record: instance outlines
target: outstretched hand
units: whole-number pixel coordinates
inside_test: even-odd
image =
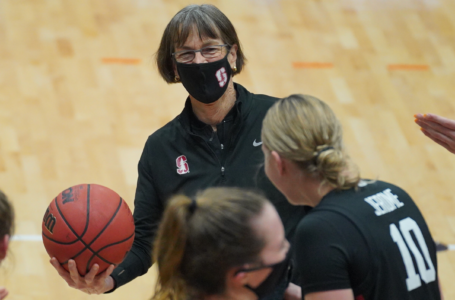
[[[0,287],[0,300],[4,299],[8,296],[8,292],[6,288],[4,287]]]
[[[421,127],[421,131],[428,137],[451,152],[455,154],[455,120],[448,119],[434,114],[419,114],[421,113],[415,115],[415,122]]]
[[[111,290],[114,288],[114,279],[110,276],[115,267],[114,265],[110,265],[102,274],[96,275],[99,269],[98,264],[94,264],[88,273],[83,277],[79,274],[74,260],[69,260],[68,263],[69,272],[63,268],[55,257],[50,260],[50,262],[57,271],[60,276],[65,280],[70,287],[80,290],[88,294],[101,294]]]

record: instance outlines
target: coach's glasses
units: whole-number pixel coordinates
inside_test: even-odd
[[[172,55],[178,63],[187,63],[191,62],[195,58],[196,52],[200,52],[202,56],[208,59],[212,59],[217,57],[221,55],[223,47],[230,47],[229,43],[223,45],[213,45],[201,48],[202,49],[196,50],[184,50],[172,53]]]

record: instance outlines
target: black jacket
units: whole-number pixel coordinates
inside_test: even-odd
[[[134,244],[126,259],[115,269],[112,275],[118,287],[147,272],[152,263],[151,255],[153,240],[167,200],[174,194],[183,193],[192,196],[198,191],[212,186],[232,186],[260,190],[275,205],[283,222],[288,240],[292,240],[296,226],[304,214],[304,208],[290,205],[285,198],[266,177],[262,166],[264,158],[261,149],[261,133],[262,121],[267,111],[277,99],[264,95],[252,94],[239,84],[235,84],[237,95],[236,104],[217,129],[217,134],[211,135],[211,127],[198,121],[192,111],[189,98],[182,113],[148,138],[138,165],[138,180],[136,193],[134,214],[136,233]]]

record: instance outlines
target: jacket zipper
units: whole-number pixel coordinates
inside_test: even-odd
[[[191,132],[190,131],[190,135],[196,136],[197,138],[202,139],[205,144],[206,144],[207,148],[209,148],[213,155],[215,157],[219,164],[221,168],[221,175],[224,180],[225,170],[225,169],[220,160],[214,151],[207,142],[204,138]],[[212,140],[214,136],[215,131],[213,131],[212,134],[212,136],[210,140]],[[224,145],[222,143],[221,149],[224,149]]]

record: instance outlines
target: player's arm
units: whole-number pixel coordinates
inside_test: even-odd
[[[340,217],[337,215],[321,212],[316,215],[310,215],[298,226],[295,237],[296,256],[295,257],[297,271],[300,275],[302,291],[302,299],[309,300],[353,300],[354,296],[351,286],[352,282],[349,273],[349,261],[352,261],[352,255],[354,254],[351,249],[349,240],[345,240],[345,235],[350,231],[348,227],[338,225]]]
[[[306,295],[304,299],[307,300],[354,300],[354,297],[352,289],[344,289],[340,290],[326,291],[320,292],[310,293]]]

